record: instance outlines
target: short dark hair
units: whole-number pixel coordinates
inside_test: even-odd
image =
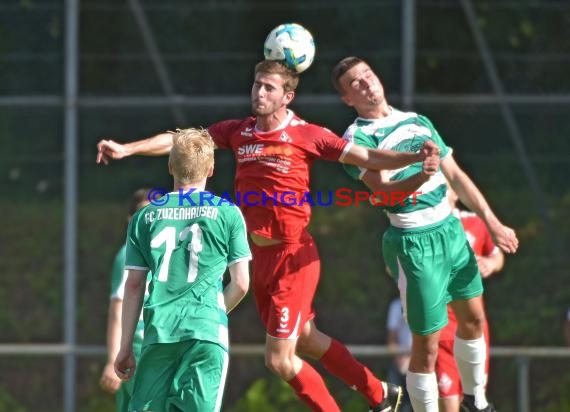
[[[338,92],[342,94],[343,92],[340,83],[339,79],[349,70],[353,67],[360,63],[366,63],[361,58],[353,56],[344,58],[336,64],[331,73],[331,80],[333,85]]]
[[[279,61],[275,60],[263,60],[256,64],[254,72],[255,74],[259,73],[276,74],[281,76],[285,81],[284,85],[283,85],[285,92],[295,91],[299,83],[300,77],[298,73],[294,70],[289,68],[285,65]]]
[[[129,216],[131,216],[147,203],[149,202],[148,197],[151,189],[145,188],[138,189],[132,194],[129,209]]]

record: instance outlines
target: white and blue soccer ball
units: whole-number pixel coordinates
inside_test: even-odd
[[[264,57],[268,60],[277,60],[283,63],[288,67],[300,73],[309,68],[313,61],[315,56],[315,45],[314,40],[311,34],[307,29],[300,25],[295,23],[282,24],[272,30],[267,37],[264,43]]]

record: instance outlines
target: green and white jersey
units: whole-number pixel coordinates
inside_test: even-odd
[[[149,205],[139,210],[133,217],[129,225],[127,240],[126,269],[151,270],[153,275],[149,287],[149,297],[144,306],[144,345],[156,343],[170,343],[194,339],[210,341],[218,344],[228,350],[228,321],[223,296],[223,275],[227,267],[239,261],[251,259],[244,219],[238,207],[220,198],[204,192],[195,192],[190,195],[183,195],[173,192],[164,206]],[[201,202],[202,194],[211,195],[209,202]]]
[[[111,278],[111,292],[110,299],[117,299],[122,301],[124,298],[124,293],[125,283],[128,276],[128,272],[125,268],[126,245],[122,245],[117,253],[113,262]],[[133,342],[134,345],[142,345],[144,333],[144,325],[142,312],[138,323],[136,329]],[[145,293],[145,299],[148,299],[148,289]],[[150,273],[147,279],[147,286],[149,281]]]
[[[344,139],[366,147],[391,150],[402,152],[416,152],[420,150],[426,140],[433,140],[440,148],[442,159],[451,154],[452,149],[445,145],[441,137],[427,118],[412,112],[403,112],[392,108],[390,115],[379,119],[371,119],[357,118],[344,134]],[[402,202],[390,202],[385,206],[378,206],[383,208],[393,226],[404,229],[422,228],[440,222],[452,212],[446,197],[447,188],[444,174],[440,170],[417,190],[421,194],[410,195]],[[404,168],[387,171],[390,181],[396,181],[406,179],[422,170],[422,164],[418,162]],[[344,168],[350,176],[360,180],[368,169],[345,164]]]

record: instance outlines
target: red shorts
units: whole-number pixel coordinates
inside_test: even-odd
[[[436,373],[438,381],[439,398],[448,398],[463,395],[459,372],[456,363],[453,350],[455,333],[457,326],[457,321],[452,310],[448,310],[448,315],[449,321],[446,327],[441,330],[441,336],[438,349],[438,353],[436,363]],[[490,347],[489,330],[487,321],[484,325],[484,333],[487,355],[485,368],[487,377],[489,373]]]
[[[320,274],[320,259],[313,238],[309,237],[301,243],[289,244],[285,243],[269,246],[260,246],[252,245],[253,260],[252,264],[253,284],[253,289],[258,311],[269,336],[284,339],[295,339],[299,337],[306,322],[314,318],[315,314],[312,305]]]

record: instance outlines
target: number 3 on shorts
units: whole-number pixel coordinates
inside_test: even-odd
[[[281,322],[285,324],[289,321],[289,308],[287,307],[285,307],[281,309],[282,315],[280,319],[280,323]]]

